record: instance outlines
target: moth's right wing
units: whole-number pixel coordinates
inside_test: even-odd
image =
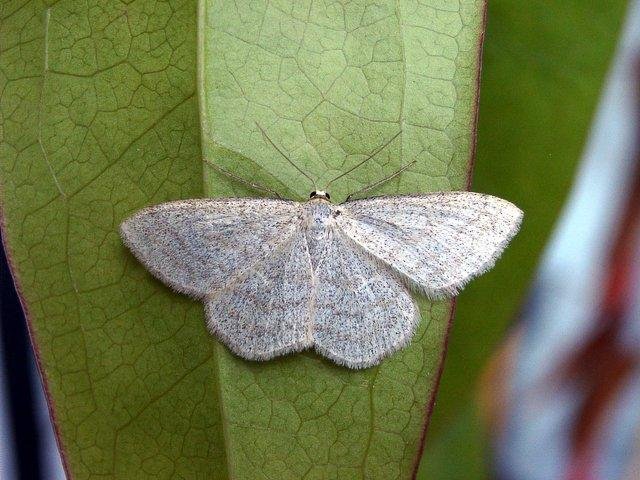
[[[263,261],[281,245],[289,240],[300,226],[300,203],[271,199],[241,199],[200,199],[170,202],[143,209],[122,223],[120,231],[124,242],[152,274],[177,291],[199,298],[203,298],[219,290]]]
[[[313,338],[316,350],[337,363],[354,369],[365,368],[378,364],[381,360],[409,343],[419,322],[419,310],[409,291],[397,274],[380,262],[350,239],[342,232],[337,229],[329,232],[323,256],[316,269],[315,296],[313,304]]]
[[[342,230],[363,248],[403,276],[412,287],[433,298],[455,295],[468,281],[491,268],[510,240],[518,231],[522,217],[522,211],[506,200],[484,194],[456,191],[413,196],[377,197],[349,202],[342,205],[343,211],[336,221]]]

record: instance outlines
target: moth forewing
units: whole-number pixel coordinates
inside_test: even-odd
[[[523,213],[511,203],[493,196],[468,192],[439,192],[434,194],[390,197],[377,197],[349,202],[344,205],[345,214],[336,220],[346,234],[362,247],[404,277],[408,285],[430,298],[435,299],[456,295],[468,281],[490,269],[519,228]]]
[[[287,240],[298,227],[290,220],[300,215],[301,204],[289,201],[247,198],[243,199],[199,199],[169,202],[143,209],[122,223],[120,230],[124,242],[153,275],[179,292],[201,299],[223,288],[234,281],[235,277],[263,260],[281,243]]]

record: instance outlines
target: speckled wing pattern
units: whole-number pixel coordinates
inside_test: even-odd
[[[339,226],[359,245],[400,274],[412,288],[432,299],[454,296],[468,281],[490,269],[519,228],[522,218],[522,211],[508,201],[488,195],[470,192],[454,191],[415,196],[378,197],[350,202],[344,205],[346,212],[337,219]]]
[[[410,292],[411,287],[433,298],[455,294],[467,281],[490,268],[519,227],[522,212],[510,203],[491,196],[466,192],[443,192],[420,196],[379,197],[334,205],[323,199],[314,199],[305,203],[268,199],[224,199],[190,200],[165,203],[141,211],[121,224],[121,234],[125,243],[152,274],[176,290],[204,301],[208,328],[234,352],[246,359],[263,360],[311,347],[337,363],[353,368],[363,368],[374,365],[409,342],[419,321],[419,311]]]
[[[242,275],[234,278],[222,290],[213,292],[204,299],[207,322],[210,331],[219,336],[236,354],[251,360],[265,360],[279,355],[313,346],[313,336],[311,330],[311,304],[313,296],[313,277],[303,229],[299,228],[273,251],[269,257],[258,263],[250,270],[245,270]]]
[[[313,324],[313,332],[316,350],[337,363],[354,368],[362,368],[376,364],[409,342],[419,321],[419,310],[409,291],[394,272],[378,262],[349,238],[337,227],[328,232],[326,249],[316,269],[316,294]]]
[[[143,209],[122,223],[120,230],[124,242],[152,274],[177,291],[201,299],[213,292],[221,289],[265,259],[300,228],[300,224],[293,221],[301,214],[302,204],[287,200],[241,199],[199,199],[169,202]]]

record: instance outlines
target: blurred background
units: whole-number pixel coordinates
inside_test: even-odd
[[[491,0],[489,5],[483,69],[477,155],[473,189],[512,200],[526,212],[523,229],[494,271],[473,283],[460,297],[441,386],[417,479],[577,480],[640,479],[640,2],[579,0],[521,2],[517,0]],[[64,479],[39,379],[19,304],[2,255],[0,290],[0,479]]]

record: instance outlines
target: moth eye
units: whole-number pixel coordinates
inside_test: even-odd
[[[325,194],[327,200],[331,200],[329,199],[331,198],[329,193],[327,191]]]
[[[312,197],[316,196],[316,191],[312,191],[314,192],[311,192],[309,198],[314,198]]]

